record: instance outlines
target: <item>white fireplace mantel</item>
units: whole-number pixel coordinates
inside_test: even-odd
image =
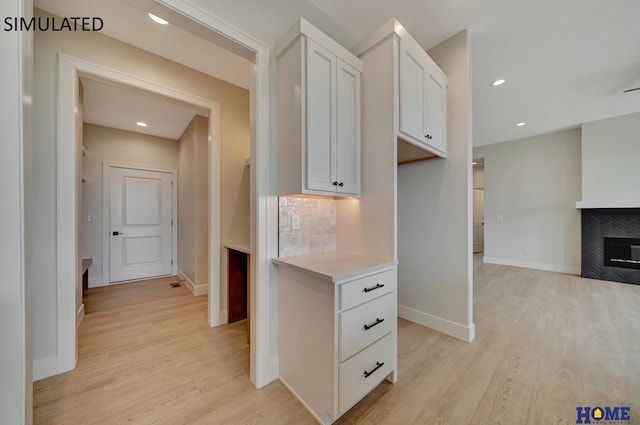
[[[592,201],[576,201],[576,209],[619,209],[636,208],[640,208],[640,200],[633,201],[615,202],[604,201],[606,202]]]

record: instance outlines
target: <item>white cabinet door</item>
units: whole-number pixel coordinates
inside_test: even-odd
[[[409,39],[403,38],[400,43],[401,47],[400,68],[400,112],[399,129],[401,134],[410,141],[414,143],[425,144],[426,135],[424,131],[425,127],[426,109],[425,99],[426,91],[425,82],[428,74],[427,69],[427,65],[426,54],[418,44]]]
[[[414,39],[405,36],[400,42],[400,106],[399,135],[402,139],[442,157],[446,157],[446,76]]]
[[[357,196],[360,192],[360,72],[338,58],[337,63],[337,92],[336,96],[337,102],[336,106],[337,114],[337,170],[338,192],[349,195]]]
[[[427,93],[426,110],[426,114],[425,123],[426,121],[425,133],[427,137],[427,144],[446,156],[446,77],[442,71],[434,64],[428,68],[426,87]]]
[[[306,68],[306,125],[306,185],[309,190],[330,191],[335,192],[337,184],[336,159],[336,110],[335,106],[336,68],[336,56],[312,40],[307,39]]]

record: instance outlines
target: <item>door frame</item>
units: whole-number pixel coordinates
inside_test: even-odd
[[[168,18],[175,19],[185,31],[198,34],[209,41],[245,57],[255,65],[250,90],[250,136],[251,140],[250,177],[250,206],[251,294],[250,303],[251,325],[250,360],[250,380],[258,389],[278,379],[277,331],[277,271],[271,259],[278,256],[278,205],[277,196],[271,189],[271,176],[277,174],[277,168],[271,164],[271,151],[272,129],[270,125],[270,50],[269,46],[184,0],[129,0],[151,12],[163,12]],[[58,299],[58,374],[73,369],[76,363],[75,301],[68,294],[74,290],[73,283],[79,278],[74,275],[74,264],[77,260],[75,242],[65,232],[74,232],[75,215],[73,211],[60,210],[61,202],[73,200],[75,195],[70,188],[75,184],[69,169],[75,169],[72,134],[74,122],[73,99],[74,80],[60,71],[58,93],[58,190],[61,186],[63,193],[58,193],[57,234],[63,236],[64,242],[58,241],[57,275]],[[209,319],[215,318],[209,307]],[[212,244],[210,252],[220,247]],[[66,69],[66,73],[78,71]],[[212,198],[211,203],[219,201]]]
[[[144,90],[204,109],[209,112],[209,180],[210,184],[209,229],[209,248],[210,274],[208,304],[209,326],[221,325],[220,299],[220,174],[211,170],[220,170],[220,104],[216,102],[167,87],[145,79],[59,52],[59,71],[57,179],[57,251],[58,329],[58,374],[75,368],[77,360],[77,330],[78,318],[76,310],[76,293],[80,280],[77,220],[78,196],[80,182],[79,175],[81,156],[80,143],[76,138],[76,121],[79,117],[75,111],[75,102],[78,95],[80,77],[110,81]]]
[[[172,182],[172,220],[174,223],[172,226],[172,233],[171,250],[173,263],[171,269],[171,275],[177,275],[177,174],[177,170],[169,168],[158,167],[138,164],[104,160],[102,166],[102,188],[103,192],[102,225],[102,245],[103,249],[102,262],[103,269],[102,274],[102,286],[106,286],[111,285],[110,278],[110,238],[107,236],[111,233],[110,218],[110,203],[111,199],[110,194],[111,189],[110,174],[111,168],[121,168],[145,171],[159,172],[171,174]]]

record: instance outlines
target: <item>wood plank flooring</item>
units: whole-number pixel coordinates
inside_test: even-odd
[[[485,264],[474,262],[474,315],[477,332],[476,341],[468,344],[404,320],[399,320],[399,382],[395,385],[384,382],[336,423],[343,425],[350,424],[504,424],[576,424],[576,406],[631,406],[631,424],[640,424],[640,286],[584,279],[576,276]],[[169,283],[178,279],[163,279],[90,290],[85,294],[86,316],[79,330],[79,365],[74,371],[34,383],[34,424],[315,424],[314,420],[278,381],[259,391],[251,386],[248,376],[249,351],[243,322],[209,329],[206,322],[206,297],[194,297],[183,287],[171,288]]]

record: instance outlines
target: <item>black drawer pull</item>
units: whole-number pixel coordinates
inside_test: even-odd
[[[377,371],[380,368],[384,365],[384,362],[376,362],[376,367],[370,371],[369,372],[365,370],[364,373],[364,377],[367,378]]]
[[[364,329],[365,331],[370,329],[374,327],[383,322],[384,322],[384,319],[376,318],[376,320],[373,324],[369,325],[365,324],[364,327]]]
[[[381,288],[385,286],[386,285],[382,284],[377,283],[375,286],[368,288],[364,288],[364,292],[367,293],[377,289]]]

